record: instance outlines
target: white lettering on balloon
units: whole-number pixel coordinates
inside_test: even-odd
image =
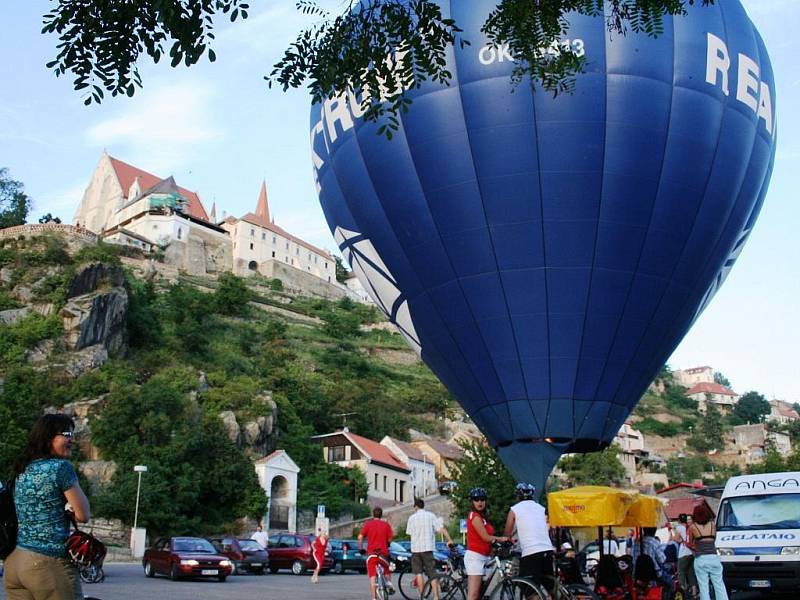
[[[478,60],[483,65],[490,65],[495,63],[514,62],[515,58],[510,49],[510,45],[506,43],[497,45],[487,45],[479,49],[478,54]],[[543,55],[557,56],[562,53],[571,52],[580,57],[585,56],[585,47],[584,40],[580,38],[571,39],[566,38],[559,41],[555,41],[548,47],[539,49],[539,53]]]
[[[748,106],[756,115],[758,120],[763,120],[768,133],[773,134],[773,107],[769,85],[760,79],[760,67],[753,59],[742,53],[738,53],[736,70],[737,74],[736,100]],[[723,93],[728,96],[730,92],[729,87],[729,71],[731,67],[731,59],[727,46],[723,40],[711,33],[707,33],[706,82],[715,87],[720,87]]]

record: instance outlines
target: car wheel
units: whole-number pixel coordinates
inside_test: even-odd
[[[334,563],[332,571],[336,574],[339,575],[343,573],[344,571],[343,564],[338,561]]]
[[[173,581],[178,581],[180,578],[180,576],[177,565],[173,564],[170,571],[170,579]]]
[[[265,569],[263,568],[261,568],[256,571],[257,576],[258,575],[261,576],[265,575]]]
[[[270,573],[274,574],[278,573],[279,569],[278,567],[269,567]]]
[[[301,575],[305,572],[305,568],[300,560],[295,560],[292,564],[291,569],[292,573],[297,576]]]
[[[218,575],[218,578],[219,582],[223,583],[226,581],[227,577],[227,575]]]
[[[155,576],[155,572],[153,568],[151,563],[147,560],[144,564],[144,572],[146,576],[151,578]]]

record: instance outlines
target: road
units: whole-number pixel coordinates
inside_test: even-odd
[[[105,566],[106,579],[102,584],[84,584],[84,594],[106,600],[228,600],[232,598],[240,598],[250,600],[363,600],[369,598],[368,580],[364,574],[323,575],[317,585],[310,584],[310,575],[295,576],[285,572],[261,576],[249,575],[239,575],[228,578],[224,584],[213,579],[173,582],[162,576],[151,579],[144,577],[140,564],[128,564],[114,563]],[[5,595],[0,588],[0,599],[7,600]]]
[[[369,598],[367,576],[357,574],[327,575],[320,578],[319,584],[310,584],[310,576],[295,576],[284,572],[262,576],[244,575],[229,577],[224,584],[212,579],[174,582],[162,576],[151,579],[144,577],[140,564],[127,564],[115,563],[106,565],[106,579],[103,583],[90,585],[84,584],[85,595],[107,600],[227,600],[231,598],[243,598],[249,600],[364,600]],[[733,600],[753,600],[764,597],[786,600],[798,597],[794,594],[770,596],[761,596],[756,593],[735,593]],[[0,588],[0,600],[7,600],[5,595]]]

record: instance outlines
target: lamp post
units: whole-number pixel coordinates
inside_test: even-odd
[[[138,521],[138,512],[139,504],[142,473],[148,472],[148,467],[144,465],[135,465],[133,469],[134,472],[138,473],[137,493],[136,498],[135,510],[134,523],[134,530],[137,529]]]

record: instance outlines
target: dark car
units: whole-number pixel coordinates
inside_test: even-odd
[[[440,494],[445,495],[450,495],[456,490],[458,486],[457,482],[447,480],[449,481],[444,481],[439,484],[438,488]]]
[[[446,543],[442,542],[437,542],[433,552],[435,561],[437,566],[440,567],[446,562],[449,556],[449,550]],[[409,558],[411,554],[411,541],[399,541],[394,543],[397,543],[407,551]]]
[[[211,543],[206,539],[194,537],[160,538],[149,548],[145,551],[142,561],[143,568],[146,576],[153,577],[158,573],[169,575],[173,581],[184,578],[197,577],[215,577],[223,583],[232,571],[232,563],[228,558],[219,554]]]
[[[340,574],[347,570],[357,571],[361,573],[366,573],[366,557],[358,552],[357,540],[346,540],[330,539],[329,546],[333,562],[332,571],[335,573]]]
[[[307,535],[281,533],[270,537],[268,547],[270,561],[269,568],[270,572],[275,573],[280,569],[289,569],[296,575],[302,575],[307,570],[316,568],[313,558],[311,545],[313,538]],[[333,565],[329,547],[324,558],[322,572],[329,572]]]
[[[251,539],[237,538],[230,536],[214,536],[209,539],[219,554],[228,557],[232,563],[232,575],[244,572],[250,572],[262,575],[269,566],[269,559],[268,552],[257,542]]]

